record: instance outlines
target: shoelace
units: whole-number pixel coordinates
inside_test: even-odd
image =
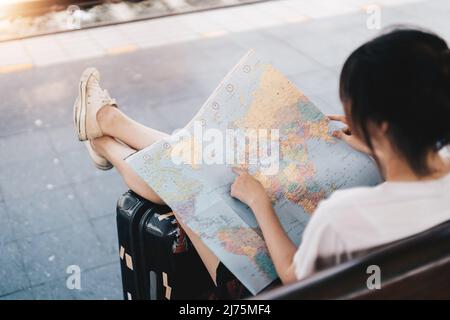
[[[101,88],[98,81],[94,78],[91,83],[87,84],[89,89],[97,91],[99,95],[99,97],[102,101],[104,103],[112,104],[116,104],[116,100],[110,97],[110,96],[107,90]]]

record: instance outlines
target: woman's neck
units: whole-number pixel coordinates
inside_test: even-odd
[[[436,152],[429,154],[427,160],[428,168],[430,168],[430,173],[424,176],[416,174],[404,159],[395,154],[393,154],[382,162],[383,173],[386,181],[396,181],[400,182],[402,181],[406,182],[411,181],[422,181],[438,179],[446,175],[450,172],[450,162],[444,159]]]

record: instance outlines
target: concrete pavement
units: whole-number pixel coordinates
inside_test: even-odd
[[[368,29],[366,8],[370,1],[348,0],[293,1],[286,0],[186,15],[4,43],[0,44],[0,263],[0,299],[122,299],[115,220],[115,203],[126,187],[114,171],[102,172],[95,169],[81,144],[76,139],[72,124],[72,107],[80,74],[87,66],[95,66],[102,72],[102,84],[117,100],[122,109],[137,120],[162,131],[171,132],[187,123],[226,73],[248,49],[255,48],[283,72],[325,112],[341,112],[337,92],[340,67],[346,56],[362,42],[374,36],[379,31]],[[415,1],[381,0],[381,26],[397,23],[411,23],[430,28],[450,41],[450,2],[443,0]],[[81,290],[66,289],[66,268],[74,263],[82,269]]]

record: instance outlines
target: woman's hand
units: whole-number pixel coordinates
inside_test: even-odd
[[[234,168],[233,171],[238,175],[231,187],[231,195],[248,205],[252,210],[257,220],[268,248],[269,252],[278,274],[283,283],[291,283],[296,281],[295,271],[295,266],[293,262],[293,258],[297,249],[285,232],[273,208],[270,200],[260,182],[255,179],[245,170]]]
[[[255,204],[258,203],[266,202],[270,203],[270,200],[260,182],[250,175],[247,171],[237,168],[233,168],[233,172],[237,174],[237,176],[234,182],[231,187],[231,195],[244,203],[253,209]]]
[[[359,139],[354,135],[353,136],[349,127],[348,128],[348,123],[345,116],[341,115],[329,115],[328,117],[330,120],[342,122],[346,126],[341,129],[335,131],[331,134],[335,137],[344,141],[349,145],[356,150],[370,155],[371,151],[364,142]]]

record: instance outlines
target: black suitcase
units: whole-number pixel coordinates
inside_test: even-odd
[[[192,299],[205,299],[214,290],[215,286],[195,249],[184,232],[179,226],[170,208],[166,206],[154,204],[142,198],[133,192],[128,190],[119,200],[117,206],[117,223],[122,280],[124,299],[129,300]]]

